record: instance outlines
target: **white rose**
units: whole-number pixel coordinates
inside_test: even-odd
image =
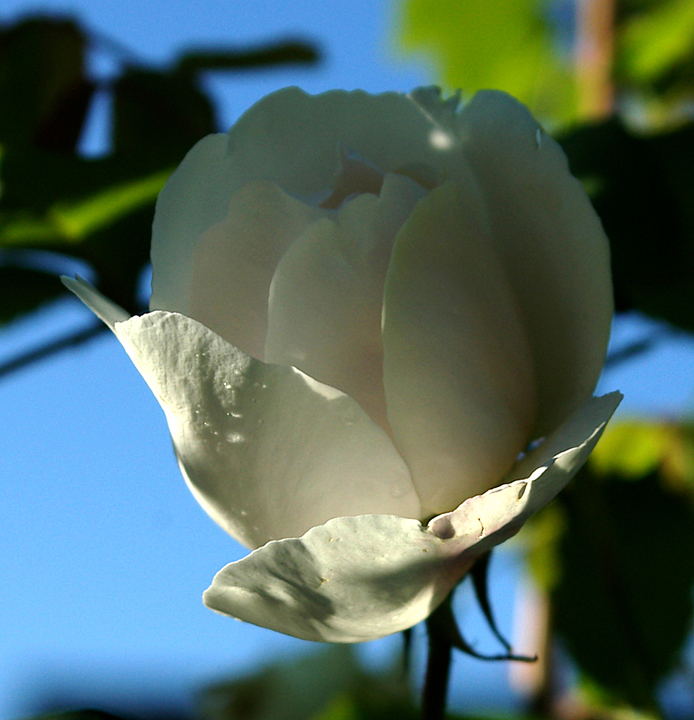
[[[598,219],[578,181],[570,175],[563,152],[520,103],[500,92],[480,92],[462,109],[430,87],[407,95],[336,91],[312,97],[293,87],[269,96],[250,109],[228,133],[205,137],[191,150],[159,196],[153,230],[153,289],[150,314],[132,318],[80,279],[65,282],[113,330],[164,408],[183,476],[205,511],[235,538],[256,551],[219,571],[203,600],[214,610],[305,639],[350,642],[369,640],[410,627],[430,614],[483,552],[514,534],[530,514],[549,501],[585,460],[622,396],[591,397],[604,361],[612,313],[608,243]],[[540,436],[545,442],[517,459]]]

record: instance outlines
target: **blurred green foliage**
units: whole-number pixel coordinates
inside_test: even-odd
[[[579,82],[576,71],[577,31],[583,6],[603,4],[613,16],[608,42],[611,46],[612,79],[617,97],[624,100],[651,122],[672,122],[674,110],[683,110],[686,116],[694,79],[694,6],[690,0],[505,0],[439,0],[436,4],[424,0],[402,0],[400,23],[400,41],[404,50],[425,54],[434,61],[441,82],[450,90],[459,88],[469,94],[488,86],[505,90],[526,103],[537,116],[553,124],[582,121]]]
[[[559,501],[566,512],[565,530],[560,543],[560,578],[553,592],[556,631],[562,636],[572,656],[587,675],[607,690],[614,699],[647,710],[657,708],[656,688],[658,683],[675,665],[690,627],[694,576],[692,553],[694,546],[694,513],[690,503],[678,494],[665,490],[657,473],[644,474],[637,482],[625,482],[622,476],[597,477],[585,471]]]
[[[425,0],[407,0],[403,6],[401,41],[406,50],[424,51],[432,57],[438,67],[440,80],[449,89],[461,89],[467,93],[490,87],[505,90],[526,103],[541,116],[565,116],[572,105],[574,93],[566,64],[557,60],[550,24],[546,15],[548,0],[439,0],[435,4]]]
[[[688,0],[631,0],[618,5],[617,46],[618,50],[615,60],[615,76],[618,84],[626,90],[639,94],[649,110],[665,121],[672,109],[690,102],[694,77],[694,5]]]
[[[154,201],[169,174],[198,139],[217,130],[214,104],[200,87],[200,75],[209,70],[241,70],[291,63],[316,63],[318,51],[305,42],[293,41],[270,44],[242,52],[235,49],[193,50],[180,54],[167,69],[151,69],[124,53],[117,76],[101,82],[91,77],[85,58],[86,50],[99,42],[72,20],[36,16],[0,29],[0,138],[0,323],[19,318],[66,292],[51,269],[55,253],[87,263],[100,287],[118,303],[134,312],[138,310],[137,288],[140,275],[148,263]],[[84,158],[77,147],[98,93],[110,96],[110,150],[105,157]]]
[[[560,636],[588,681],[593,695],[609,705],[628,705],[658,715],[658,683],[676,666],[691,627],[694,574],[694,425],[670,421],[632,420],[610,425],[587,465],[566,491],[532,523],[528,537],[530,567],[537,581],[550,596],[554,629]]]
[[[283,661],[266,667],[253,675],[212,685],[202,689],[197,698],[195,720],[417,720],[419,716],[418,704],[400,667],[377,674],[365,672],[355,655],[354,648],[349,645],[335,645],[322,648],[303,657]],[[136,720],[128,715],[113,715],[95,708],[40,716],[33,720]],[[141,715],[139,720],[165,720],[167,714],[153,707],[150,715]],[[447,720],[468,720],[464,715],[446,714]],[[475,720],[493,720],[492,717],[477,716]],[[530,716],[517,720],[534,720]],[[177,715],[178,720],[186,719]]]
[[[694,124],[688,123],[676,129],[645,135],[631,131],[617,117],[577,127],[558,138],[567,153],[572,172],[583,180],[610,239],[617,312],[637,310],[689,331],[694,329]]]
[[[366,673],[357,661],[352,647],[348,645],[335,645],[290,662],[280,663],[266,668],[256,675],[243,679],[223,683],[205,689],[199,697],[200,714],[207,720],[325,720],[386,720],[392,719],[413,720],[418,717],[417,706],[402,670],[377,676]]]
[[[537,583],[549,597],[551,625],[580,669],[587,692],[583,699],[601,716],[612,717],[610,709],[631,707],[659,718],[659,683],[677,667],[692,624],[694,573],[694,428],[690,423],[641,419],[610,424],[587,465],[563,493],[530,523],[526,537],[529,567]]]

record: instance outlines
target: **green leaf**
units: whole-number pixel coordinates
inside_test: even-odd
[[[663,461],[668,448],[672,440],[672,427],[655,421],[631,420],[610,425],[592,454],[590,460],[592,470],[598,475],[618,474],[626,478],[637,479],[654,473]]]
[[[142,271],[149,264],[150,258],[151,228],[154,211],[154,202],[127,215],[88,238],[79,248],[80,254],[97,272],[99,279],[99,288],[112,300],[135,315],[146,310],[137,304],[137,292]]]
[[[242,52],[203,50],[182,54],[171,70],[157,71],[130,63],[108,87],[113,97],[112,112],[113,152],[107,157],[86,160],[75,152],[95,86],[85,74],[84,53],[90,38],[72,21],[37,17],[0,28],[0,129],[0,250],[29,250],[33,252],[56,252],[83,260],[95,270],[100,288],[122,306],[137,312],[136,292],[143,268],[148,263],[154,202],[170,173],[198,139],[216,130],[214,105],[197,84],[201,71],[316,62],[318,54],[310,44],[300,41],[279,42]],[[2,269],[7,307],[0,310],[0,322],[15,318],[55,296],[43,274],[23,269]]]
[[[355,701],[348,695],[340,694],[335,697],[324,710],[315,715],[311,720],[360,720],[364,717],[360,713]]]
[[[438,67],[441,78],[449,89],[461,89],[466,93],[489,87],[505,90],[524,102],[540,117],[567,118],[573,105],[574,88],[567,66],[560,60],[546,17],[547,4],[541,0],[442,0],[432,3],[428,0],[404,0],[402,12],[401,41],[407,51],[424,51],[432,56]]]
[[[161,72],[130,67],[114,84],[114,97],[113,144],[115,153],[146,153],[162,162],[180,162],[184,154],[201,138],[217,130],[214,109],[209,99],[197,86],[194,76]]]
[[[85,261],[97,272],[100,288],[116,302],[134,312],[139,310],[135,301],[138,282],[143,268],[149,261],[151,226],[156,198],[173,167],[156,167],[157,159],[142,153],[135,154],[121,153],[104,158],[88,160],[76,156],[14,148],[5,152],[0,169],[5,190],[0,207],[0,248],[24,249],[57,252]]]
[[[84,194],[76,197],[60,199],[59,187],[55,187],[54,194],[57,199],[40,213],[31,213],[25,209],[0,215],[0,245],[7,247],[38,247],[44,244],[80,243],[97,231],[106,228],[118,220],[145,206],[152,206],[172,169],[167,169],[113,184],[104,188],[94,187],[85,190]],[[65,161],[65,175],[83,172],[85,181],[97,173],[86,172],[94,168],[93,164],[73,158]],[[103,161],[111,167],[116,163]]]
[[[73,149],[79,138],[95,85],[84,75],[84,50],[86,41],[80,29],[72,21],[35,17],[0,30],[0,107],[4,108],[0,116],[0,142],[4,144],[31,146],[65,152]]]
[[[598,476],[618,475],[626,479],[634,479],[657,473],[660,480],[666,487],[689,494],[694,499],[694,424],[688,423],[639,419],[634,419],[610,424],[590,458],[590,468]]]
[[[625,22],[620,34],[620,63],[623,72],[629,80],[638,83],[653,83],[668,73],[676,66],[692,57],[692,37],[694,37],[694,4],[689,0],[668,0],[656,4],[646,10],[632,16]]]
[[[687,330],[694,331],[694,167],[689,159],[694,156],[694,125],[688,125],[676,131],[645,137],[631,133],[617,121],[612,120],[601,124],[585,126],[563,136],[560,140],[569,158],[571,169],[585,184],[611,243],[613,276],[618,311],[637,310],[665,320]]]
[[[690,502],[680,494],[667,491],[656,475],[652,474],[637,481],[626,482],[614,475],[599,480],[585,470],[561,499],[566,515],[566,530],[560,543],[561,575],[553,593],[556,628],[583,673],[619,702],[624,702],[645,710],[655,709],[654,691],[657,684],[675,664],[688,635],[692,616],[694,516]]]

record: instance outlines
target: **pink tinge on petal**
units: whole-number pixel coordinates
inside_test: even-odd
[[[529,440],[536,415],[536,395],[531,356],[516,302],[490,240],[487,220],[473,176],[463,185],[448,183],[436,189],[418,205],[396,239],[386,284],[383,330],[386,401],[395,443],[411,470],[423,507],[431,513],[442,512],[498,484]]]
[[[198,320],[225,339],[257,359],[263,359],[268,319],[268,300],[271,281],[278,264],[290,245],[312,223],[328,213],[290,196],[271,181],[256,181],[245,186],[230,198],[228,211],[222,220],[213,225],[198,239],[194,253],[190,283],[188,315]]]
[[[393,243],[397,233],[419,200],[427,194],[422,187],[407,177],[390,173],[384,180],[380,195],[362,194],[344,203],[333,217],[314,224],[288,249],[278,266],[271,286],[268,330],[264,357],[267,362],[293,365],[323,383],[339,389],[357,401],[370,417],[385,430],[389,431],[383,386],[383,363],[381,329],[384,284]]]
[[[339,164],[336,180],[328,196],[320,202],[320,207],[328,209],[338,209],[349,196],[368,193],[368,194],[379,195],[383,184],[384,177],[383,173],[357,154],[341,145],[339,149]]]

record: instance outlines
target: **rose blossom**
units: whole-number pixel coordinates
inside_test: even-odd
[[[113,330],[164,408],[182,473],[197,500],[217,523],[254,552],[219,571],[203,600],[214,610],[305,639],[350,642],[369,640],[409,627],[428,616],[483,553],[514,534],[528,516],[550,500],[585,461],[622,396],[592,397],[605,357],[612,312],[608,241],[580,184],[569,172],[564,154],[521,104],[502,92],[482,91],[460,110],[457,97],[444,101],[435,88],[421,88],[408,95],[334,91],[313,97],[291,87],[259,101],[225,134],[206,136],[188,154],[159,196],[153,228],[153,288],[149,314],[131,317],[81,280],[64,281]]]

